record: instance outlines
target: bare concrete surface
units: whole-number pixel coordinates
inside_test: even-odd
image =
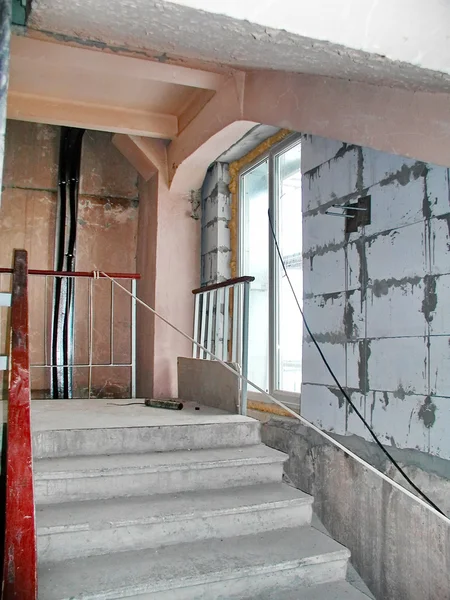
[[[344,579],[349,553],[346,549],[319,532],[310,528],[288,528],[261,534],[224,539],[218,539],[136,552],[122,553],[63,562],[50,565],[42,564],[39,572],[41,597],[50,600],[123,598],[132,595],[171,591],[172,598],[223,599],[240,598],[245,594],[262,592],[269,582],[279,590],[288,589],[293,583],[300,584],[320,583]],[[195,586],[195,592],[185,589]]]
[[[144,405],[144,399],[127,400],[93,399],[91,400],[60,400],[56,401],[36,400],[32,402],[32,419],[33,431],[39,431],[57,429],[86,429],[125,427],[153,427],[171,425],[178,425],[245,421],[251,419],[237,415],[231,415],[218,409],[200,405],[195,402],[184,402],[184,407],[181,411],[169,410],[148,407]],[[197,406],[201,410],[194,410]],[[142,403],[137,405],[133,403]]]
[[[238,412],[239,399],[239,381],[237,375],[226,369],[223,365],[216,361],[179,357],[177,362],[178,380],[178,392],[181,398],[185,398],[188,400],[201,402],[204,405],[224,410],[230,413],[234,413]]]

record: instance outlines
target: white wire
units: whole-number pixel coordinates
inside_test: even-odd
[[[427,509],[446,523],[450,525],[450,519],[435,509],[425,501],[411,492],[391,478],[383,473],[351,451],[345,446],[281,402],[254,383],[242,375],[190,336],[178,328],[143,301],[105,273],[101,272],[102,275],[110,280],[130,296],[135,298],[135,300],[150,311],[169,326],[192,343],[196,345],[214,359],[222,364],[225,368],[244,381],[287,412],[306,426],[313,430],[325,439],[361,464],[366,468],[387,482],[423,507]]]

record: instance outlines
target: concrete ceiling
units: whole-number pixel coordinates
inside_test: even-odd
[[[8,101],[8,117],[52,124],[99,128],[109,131],[118,131],[170,139],[177,136],[224,82],[222,75],[190,68],[106,53],[33,39],[23,36],[12,36]]]
[[[333,0],[317,0],[313,2],[302,0],[227,0],[179,0],[172,2],[157,0],[33,0],[29,20],[29,27],[68,39],[99,46],[106,44],[123,50],[154,51],[163,61],[169,56],[213,61],[239,68],[275,69],[328,76],[420,90],[450,91],[450,46],[449,41],[450,3],[443,0],[382,0],[337,2]]]

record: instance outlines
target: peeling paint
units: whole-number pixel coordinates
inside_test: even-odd
[[[418,413],[418,417],[422,420],[426,428],[432,428],[436,420],[436,405],[432,401],[430,396],[427,396],[424,402],[420,408]]]

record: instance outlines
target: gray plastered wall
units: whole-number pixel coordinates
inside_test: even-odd
[[[302,136],[304,273],[304,309],[307,320],[338,378],[383,443],[398,448],[415,450],[450,460],[450,438],[446,433],[450,418],[450,316],[448,309],[450,298],[450,236],[449,172],[446,168],[314,136]],[[340,435],[355,434],[367,440],[372,438],[335,385],[310,340],[305,337],[303,355],[302,415],[321,427]],[[345,219],[324,214],[335,204],[341,205],[365,195],[371,195],[371,223],[354,233],[345,234]]]

